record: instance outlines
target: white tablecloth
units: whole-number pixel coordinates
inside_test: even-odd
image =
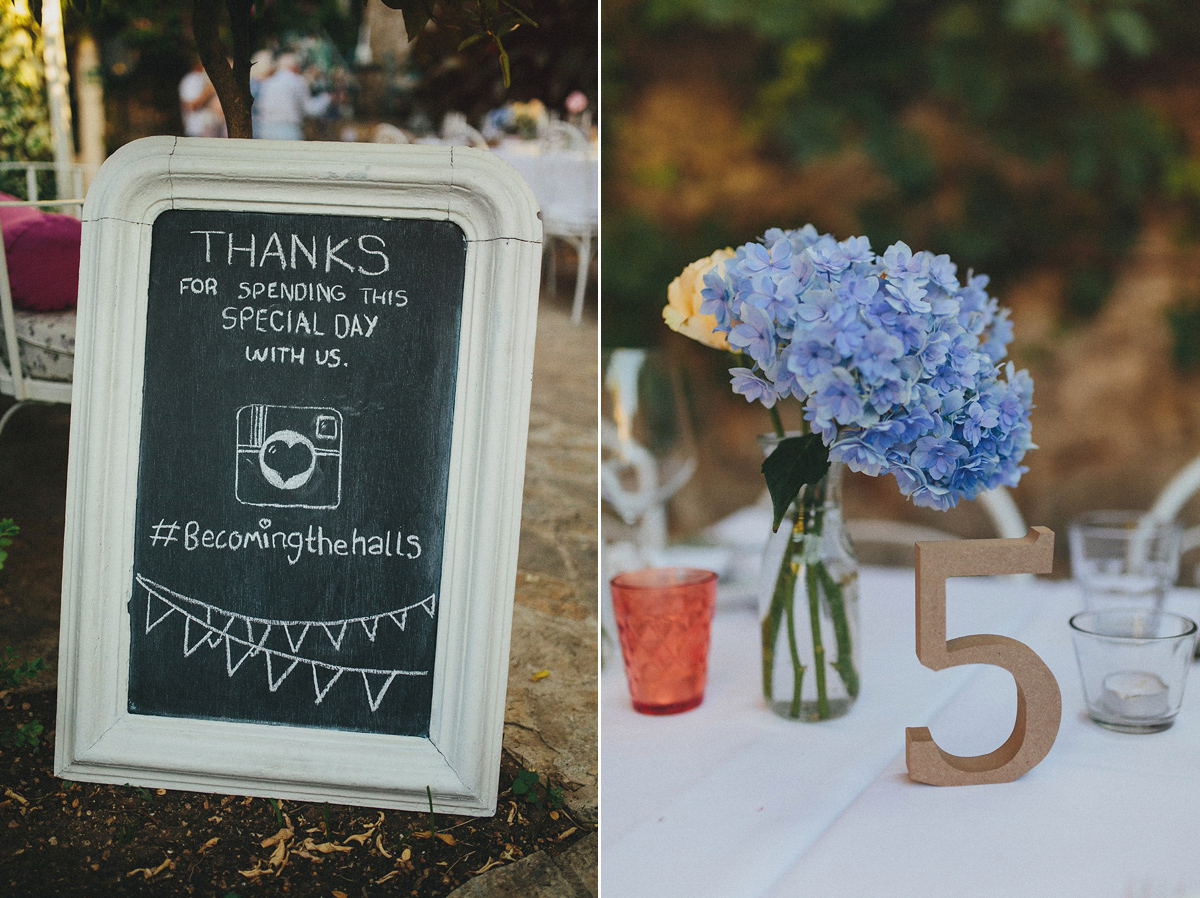
[[[1200,895],[1200,679],[1191,683],[1175,725],[1164,733],[1131,736],[1105,730],[1087,720],[1067,620],[1082,602],[1071,582],[962,578],[948,582],[948,637],[989,632],[1013,636],[1028,644],[1052,668],[1063,695],[1063,716],[1058,738],[1047,757],[1024,777],[1010,784],[937,788],[908,780],[904,757],[905,727],[927,725],[943,750],[971,756],[995,749],[1012,731],[1016,701],[1012,677],[996,667],[963,666],[933,673],[915,657],[913,571],[862,570],[861,695],[848,717],[816,724],[783,721],[767,712],[760,696],[757,615],[746,607],[722,605],[714,623],[706,698],[697,710],[668,717],[641,716],[632,710],[618,653],[602,673],[601,881],[603,898],[723,898],[757,896],[1009,898],[1149,898]],[[1180,589],[1167,606],[1193,617],[1200,613],[1200,594]]]
[[[548,224],[560,224],[570,227],[573,232],[594,228],[598,219],[598,180],[599,170],[598,155],[594,150],[557,148],[545,149],[536,141],[506,140],[492,150],[495,154],[513,166],[531,187]]]

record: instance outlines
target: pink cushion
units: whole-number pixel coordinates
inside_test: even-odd
[[[0,206],[0,227],[6,231],[11,227],[26,221],[41,217],[44,213],[38,208],[34,206]],[[20,198],[6,194],[0,192],[0,202],[21,201]]]
[[[42,212],[34,207],[0,207],[0,226],[2,230],[13,302],[17,308],[35,311],[51,311],[75,308],[77,299],[81,233],[81,222],[71,216]],[[0,199],[12,199],[1,194]]]

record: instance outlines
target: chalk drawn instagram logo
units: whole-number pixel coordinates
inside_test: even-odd
[[[342,415],[334,408],[255,404],[241,407],[236,412],[237,454],[235,493],[239,503],[256,506],[331,509],[339,506],[341,495],[342,450]]]

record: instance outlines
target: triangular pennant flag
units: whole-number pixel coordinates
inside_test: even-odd
[[[312,667],[314,687],[316,694],[316,704],[320,704],[325,696],[344,671],[344,668],[333,668],[323,665],[314,663]],[[318,670],[319,668],[325,676],[332,670],[332,675],[325,683],[322,687]]]
[[[431,594],[427,599],[420,603],[420,607],[423,607],[427,612],[431,618],[435,616],[436,594]]]
[[[375,617],[368,622],[366,619],[360,621],[360,622],[370,641],[374,643],[378,627],[379,617]]]
[[[276,678],[274,677],[272,659],[275,653],[268,650],[265,652],[267,663],[267,675],[269,688],[271,692],[275,692],[284,680],[299,663],[299,658],[291,658],[291,664]],[[281,660],[289,660],[289,656],[280,655]]]
[[[284,629],[289,643],[293,651],[298,651],[311,625],[310,623],[305,622],[302,629],[297,637],[293,638],[292,631],[293,627],[299,626],[300,624],[284,625]]]
[[[401,631],[405,630],[407,618],[407,611],[402,611],[398,612],[393,612],[388,615],[399,628]],[[397,614],[399,614],[399,618],[397,618]]]
[[[205,623],[193,618],[189,615],[185,615],[184,648],[184,657],[188,657],[202,646],[208,644],[208,637],[211,631]],[[200,635],[193,644],[191,640],[191,628],[194,623],[200,631]]]
[[[247,657],[258,654],[272,627],[268,625],[265,629],[257,644],[253,640],[252,621],[246,619],[247,639],[244,643],[232,636],[226,636],[226,654],[228,675],[232,676],[240,667]],[[231,646],[234,642],[247,647],[235,665],[233,662]]]
[[[371,675],[366,671],[362,671],[362,676],[368,699],[369,706],[371,711],[376,711],[386,692],[391,683],[399,673],[397,671],[387,672],[381,672],[375,675],[378,683],[379,678],[386,677],[382,682],[375,695],[372,695],[371,682]]]
[[[218,647],[223,638],[225,637],[233,623],[237,618],[233,615],[229,613],[228,618],[219,630],[213,625],[207,637],[210,646],[214,648]],[[221,612],[218,608],[218,614],[226,614],[226,612]]]
[[[322,629],[325,631],[335,650],[340,650],[340,646],[346,630],[346,622],[342,621],[336,639],[331,631],[329,624],[321,624]]]
[[[173,605],[162,598],[155,593],[148,590],[147,595],[147,614],[146,633],[149,634],[154,627],[169,616],[178,609]],[[155,599],[160,605],[165,606],[166,611],[155,610]],[[152,619],[157,612],[158,617]]]

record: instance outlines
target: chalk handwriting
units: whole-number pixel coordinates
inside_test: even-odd
[[[258,520],[258,529],[239,529],[235,527],[206,526],[195,520],[166,522],[165,517],[152,527],[147,537],[153,548],[182,547],[186,552],[205,551],[232,552],[259,551],[284,553],[289,564],[296,565],[303,557],[328,558],[378,557],[414,560],[422,555],[422,541],[418,533],[405,533],[402,529],[388,529],[382,532],[352,529],[349,535],[328,532],[320,525],[308,525],[306,529],[276,530],[268,517]]]
[[[342,269],[368,276],[379,276],[390,270],[390,259],[385,251],[386,243],[379,235],[364,234],[357,237],[351,247],[351,237],[336,241],[333,236],[325,235],[323,242],[315,235],[288,234],[282,239],[278,232],[272,232],[259,240],[260,234],[215,230],[196,230],[189,233],[204,240],[204,261],[209,264],[224,264],[228,267],[243,263],[252,268],[277,267],[281,270],[302,270],[323,271],[327,274]]]

